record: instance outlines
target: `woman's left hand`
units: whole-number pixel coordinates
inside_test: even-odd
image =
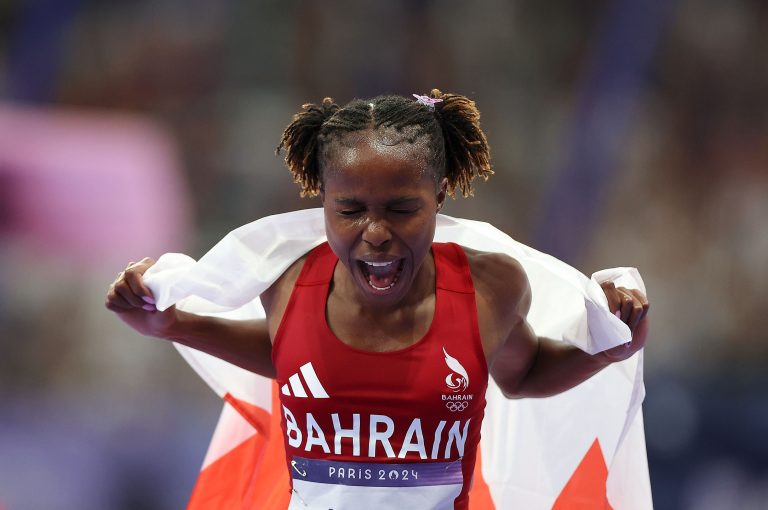
[[[612,362],[622,361],[630,357],[645,346],[649,323],[648,317],[649,303],[645,295],[638,290],[615,286],[611,281],[601,283],[602,288],[608,300],[609,309],[629,327],[632,334],[632,341],[599,353]]]

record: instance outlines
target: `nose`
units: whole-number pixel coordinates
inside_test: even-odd
[[[392,236],[388,226],[382,221],[378,219],[370,219],[366,225],[362,234],[362,239],[367,243],[374,247],[379,247],[384,245],[391,240]]]

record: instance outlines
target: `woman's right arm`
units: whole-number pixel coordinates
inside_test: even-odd
[[[197,315],[179,310],[174,306],[162,312],[156,310],[152,293],[143,282],[143,273],[156,262],[152,259],[146,258],[137,263],[130,263],[111,285],[106,298],[106,307],[135,330],[142,334],[176,342],[207,353],[265,377],[275,378],[275,372],[271,359],[271,342],[267,319],[247,320],[233,320]]]

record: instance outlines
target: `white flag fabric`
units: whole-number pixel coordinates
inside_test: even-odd
[[[470,496],[470,508],[544,510],[611,508],[618,510],[647,510],[652,508],[641,408],[644,393],[641,351],[627,361],[613,364],[579,386],[552,398],[507,400],[490,379],[479,457]],[[164,254],[145,275],[145,281],[155,296],[159,311],[173,305],[190,312],[240,319],[264,317],[258,298],[296,259],[326,240],[322,209],[309,209],[263,218],[232,231],[198,261],[181,254]],[[274,412],[277,397],[272,381],[185,346],[176,345],[186,360],[226,403],[188,508],[252,508],[285,509],[288,501],[288,481],[278,412]],[[620,286],[646,291],[641,277],[634,268],[613,268],[588,277],[561,261],[523,245],[487,223],[438,215],[435,242],[452,242],[477,250],[505,253],[515,258],[526,271],[533,294],[528,320],[537,335],[567,342],[593,354],[631,340],[629,328],[610,312],[599,282],[611,280]]]

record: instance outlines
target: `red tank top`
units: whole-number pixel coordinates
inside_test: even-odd
[[[390,352],[368,352],[346,345],[333,334],[326,321],[326,302],[337,259],[326,242],[309,253],[296,283],[275,338],[272,354],[280,392],[288,469],[292,479],[292,508],[346,509],[413,508],[466,508],[485,404],[488,371],[479,334],[474,289],[466,256],[459,245],[435,243],[432,247],[436,270],[436,299],[433,319],[426,336],[407,348]]]

